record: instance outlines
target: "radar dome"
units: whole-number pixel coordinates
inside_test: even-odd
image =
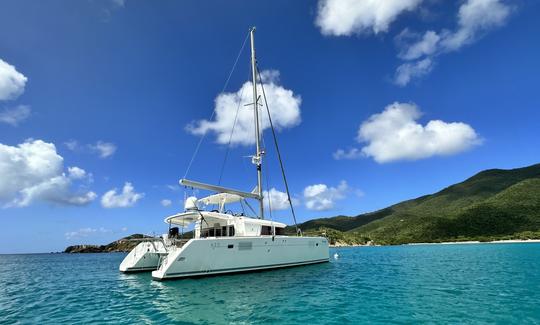
[[[196,197],[192,196],[190,197],[188,197],[185,201],[185,210],[188,211],[194,210],[198,210],[198,208],[197,204],[198,200]]]

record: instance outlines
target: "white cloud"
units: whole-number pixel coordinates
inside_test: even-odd
[[[440,155],[450,155],[459,153],[478,145],[482,142],[473,128],[467,124],[459,122],[448,123],[440,120],[431,120],[425,126],[418,123],[421,113],[416,104],[399,103],[397,102],[386,107],[382,113],[372,115],[368,120],[362,123],[359,129],[357,140],[362,143],[368,143],[361,150],[364,155],[372,157],[379,163],[384,163],[399,160],[415,160]]]
[[[171,206],[172,202],[171,200],[167,199],[162,199],[164,200],[160,200],[162,201],[160,202],[163,207],[166,207]]]
[[[412,61],[401,65],[397,68],[395,83],[401,86],[408,84],[410,80],[424,76],[431,71],[433,58],[442,54],[459,50],[464,46],[473,43],[490,30],[503,25],[511,14],[511,7],[503,3],[503,0],[468,0],[460,6],[457,18],[458,22],[457,27],[454,31],[444,30],[438,33],[434,31],[427,31],[422,35],[405,30],[396,38],[398,45],[401,49],[398,57],[406,61]]]
[[[31,115],[31,110],[29,106],[24,105],[20,105],[12,108],[6,108],[0,112],[0,122],[3,123],[9,124],[13,126],[18,126],[18,124],[27,119]]]
[[[433,62],[430,58],[426,58],[412,63],[405,63],[399,66],[397,69],[395,77],[395,83],[400,86],[404,86],[408,84],[412,79],[421,77],[428,74],[432,70],[433,66]]]
[[[352,159],[356,159],[362,157],[363,155],[361,150],[357,148],[350,148],[348,151],[341,149],[336,150],[333,154],[334,159],[339,160]]]
[[[175,192],[181,189],[178,185],[173,185],[169,184],[165,186],[167,187],[167,188],[172,191],[176,191]]]
[[[98,228],[92,228],[88,227],[86,228],[82,228],[78,230],[65,233],[65,238],[68,240],[76,238],[84,238],[90,236],[90,235],[99,234],[111,233],[113,231],[102,227]]]
[[[122,190],[122,193],[118,193],[116,188],[108,191],[102,196],[101,201],[102,206],[106,208],[116,208],[131,207],[135,205],[135,203],[144,197],[144,193],[136,193],[131,183],[126,182]]]
[[[447,34],[441,42],[443,49],[447,51],[457,50],[465,45],[473,42],[479,37],[481,33],[493,28],[503,25],[506,21],[510,14],[511,8],[500,0],[469,0],[460,6],[458,17],[458,29],[453,33]]]
[[[79,148],[79,144],[77,140],[72,139],[70,140],[64,143],[64,144],[69,150],[74,151],[78,149]]]
[[[328,210],[334,208],[336,201],[340,200],[345,198],[347,193],[350,189],[346,181],[341,181],[337,187],[330,187],[325,184],[318,184],[307,186],[304,190],[303,195],[306,208],[310,210],[321,211]]]
[[[391,23],[402,13],[413,10],[418,7],[422,0],[319,0],[318,13],[316,23],[320,28],[322,33],[326,35],[344,36],[369,32],[378,33],[387,31]]]
[[[271,208],[272,211],[285,210],[291,208],[289,203],[287,194],[278,190],[272,187],[269,191],[264,191],[263,193],[264,199],[265,209],[269,210]],[[298,200],[294,198],[291,198],[293,205],[299,204]]]
[[[25,85],[27,81],[27,77],[26,77],[15,69],[15,67],[4,61],[0,58],[0,100],[8,100],[15,99],[23,93],[25,88]]]
[[[0,145],[0,201],[5,202],[4,207],[25,207],[38,200],[67,205],[85,205],[96,199],[96,193],[89,191],[72,191],[73,179],[64,174],[63,159],[56,151],[55,145],[41,140],[29,140],[17,146]]]
[[[125,5],[126,0],[111,0],[113,4],[119,7],[124,7]]]
[[[409,29],[405,29],[396,37],[396,41],[402,48],[398,56],[400,58],[404,60],[413,60],[417,59],[422,56],[426,55],[430,55],[436,52],[438,47],[438,44],[441,38],[442,37],[433,31],[428,31],[422,36],[416,33],[409,31]]]
[[[98,153],[101,159],[102,158],[106,158],[111,156],[116,152],[117,148],[115,144],[107,142],[99,141],[95,144],[91,144],[87,146],[94,152]],[[66,145],[68,145],[67,142]]]
[[[252,82],[246,82],[236,93],[223,93],[217,96],[215,100],[215,120],[212,121],[204,120],[197,121],[187,126],[187,131],[195,135],[202,135],[208,132],[216,133],[216,142],[222,144],[227,144],[231,135],[238,107],[239,109],[235,128],[231,140],[231,144],[250,145],[255,143],[253,113],[252,109],[253,105],[246,107],[244,105],[252,103]],[[301,121],[300,111],[301,99],[300,95],[295,95],[293,91],[284,88],[278,84],[279,71],[271,70],[273,71],[262,71],[261,76],[265,83],[265,89],[274,127],[278,129],[290,128],[298,125]],[[261,131],[270,127],[266,109],[261,107],[260,112],[261,126]],[[263,93],[259,85],[259,94]],[[264,104],[261,98],[259,103]]]
[[[122,227],[121,230],[123,232],[125,232],[129,229],[126,227]]]
[[[83,169],[75,166],[73,167],[68,167],[68,174],[70,178],[75,179],[84,179],[87,175],[86,171]]]

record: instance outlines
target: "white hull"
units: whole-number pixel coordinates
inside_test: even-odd
[[[127,255],[119,266],[119,270],[122,272],[133,272],[152,271],[157,269],[159,265],[160,257],[166,255],[167,253],[163,244],[161,241],[148,241],[140,243]]]
[[[299,237],[277,236],[258,236],[256,237],[214,237],[189,240],[186,244],[179,248],[169,249],[169,254],[163,258],[159,269],[152,272],[152,279],[161,280],[176,278],[202,276],[229,273],[253,271],[328,262],[329,256],[328,239],[321,237]]]

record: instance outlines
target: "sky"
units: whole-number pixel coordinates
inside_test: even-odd
[[[181,177],[251,191],[256,184],[256,173],[250,157],[254,152],[253,110],[249,74],[249,44],[244,45],[250,26],[256,26],[257,57],[299,222],[314,218],[341,215],[357,215],[440,190],[486,169],[523,167],[540,161],[540,97],[537,80],[540,73],[539,2],[530,0],[391,0],[247,1],[54,0],[48,1],[4,0],[0,6],[0,253],[55,252],[77,243],[104,244],[133,233],[160,234],[168,229],[163,217],[182,211],[184,196],[209,194],[187,190],[177,184]],[[263,159],[265,195],[270,199],[273,220],[292,224],[266,114],[260,114],[266,155]]]

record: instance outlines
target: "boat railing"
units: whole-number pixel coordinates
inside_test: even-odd
[[[189,240],[190,239],[172,239],[172,244],[177,247],[180,248],[186,244]]]

